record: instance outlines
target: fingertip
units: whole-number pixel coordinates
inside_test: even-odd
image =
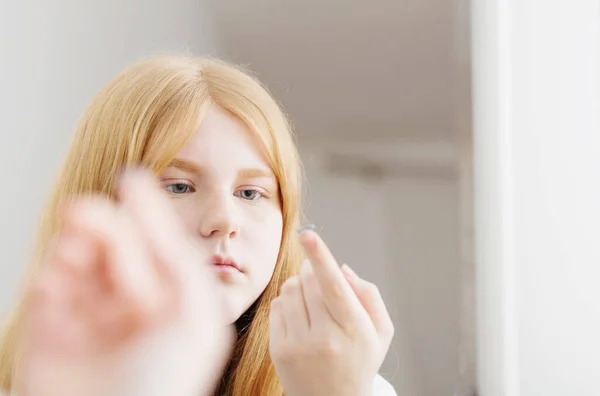
[[[350,283],[354,284],[360,280],[358,276],[348,265],[344,263],[341,267],[341,269],[344,274],[346,278]]]
[[[81,198],[72,200],[65,212],[65,231],[77,234],[89,232],[96,234],[100,232],[98,225],[110,220],[115,211],[114,205],[105,197],[83,197]]]
[[[53,268],[45,268],[30,283],[27,290],[27,303],[37,311],[41,310],[48,306],[56,303],[59,299],[64,285],[61,285],[60,276]]]
[[[284,282],[284,283],[281,288],[281,293],[290,293],[294,291],[300,284],[300,280],[299,280],[298,276],[293,276]]]
[[[270,335],[269,340],[270,345],[277,344],[285,337],[287,331],[287,327],[285,321],[283,313],[283,308],[282,303],[280,298],[275,298],[270,302],[269,321],[269,331]]]
[[[117,194],[120,199],[124,199],[128,194],[129,191],[135,191],[135,187],[141,185],[148,187],[157,185],[153,174],[150,170],[140,166],[131,166],[124,169],[121,174],[118,183],[117,190]]]
[[[47,281],[46,283],[46,273],[48,270],[46,269],[44,273],[40,274],[32,280],[26,290],[27,297],[27,301],[34,304],[34,306],[38,306],[40,302],[44,300],[49,293],[49,286]]]
[[[86,218],[88,217],[88,212],[91,205],[91,200],[86,198],[81,197],[77,199],[72,198],[64,205],[62,210],[64,221],[65,230],[69,230],[70,226],[76,229],[86,222]]]
[[[278,297],[277,297],[270,301],[270,307],[271,311],[279,311],[282,307],[281,299]]]
[[[87,270],[95,262],[99,255],[98,247],[91,238],[83,233],[73,234],[65,234],[56,250],[56,259],[58,263],[58,268],[67,271],[69,275],[78,275]]]
[[[59,204],[58,209],[58,213],[59,217],[65,221],[65,225],[69,225],[69,221],[70,223],[75,217],[76,219],[75,212],[76,208],[79,206],[78,203],[82,198],[81,197],[67,196],[64,201]]]
[[[149,169],[141,165],[130,165],[125,167],[124,167],[121,173],[120,180],[122,182],[126,182],[130,180],[134,180],[137,178],[149,177],[150,173]]]
[[[299,236],[300,242],[306,251],[310,252],[316,248],[318,241],[318,235],[314,229],[310,228],[304,228],[299,231]]]

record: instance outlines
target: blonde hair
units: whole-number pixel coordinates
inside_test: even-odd
[[[283,222],[283,235],[278,259],[272,279],[259,299],[254,305],[250,323],[236,345],[233,362],[226,379],[226,393],[233,395],[282,395],[283,391],[277,379],[268,351],[268,318],[270,302],[277,294],[282,283],[297,270],[301,257],[301,249],[295,232],[300,222],[301,169],[296,146],[289,124],[277,103],[259,82],[241,69],[217,60],[168,55],[160,55],[141,61],[129,67],[98,93],[81,119],[65,162],[40,220],[37,239],[26,281],[38,270],[52,238],[60,229],[60,207],[72,196],[94,193],[114,197],[116,180],[124,166],[142,164],[159,174],[169,164],[198,127],[208,107],[214,103],[226,109],[246,123],[259,138],[264,146],[280,187]],[[25,304],[22,297],[14,308],[4,328],[0,346],[0,387],[8,391],[13,386],[17,361],[17,341]]]

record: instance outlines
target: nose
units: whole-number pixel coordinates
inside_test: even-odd
[[[234,239],[239,233],[239,224],[238,224],[235,205],[233,201],[233,196],[230,197],[229,194],[213,194],[205,203],[205,209],[199,225],[199,231],[202,237],[207,238],[221,238]]]

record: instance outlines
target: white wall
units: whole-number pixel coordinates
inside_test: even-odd
[[[380,144],[360,145],[363,157],[385,165],[389,171],[406,165],[406,171],[393,177],[378,179],[364,179],[351,168],[348,173],[329,173],[326,165],[328,153],[332,151],[357,154],[346,144],[339,142],[320,143],[302,147],[309,184],[307,208],[308,220],[316,225],[340,261],[348,263],[362,276],[378,285],[395,322],[396,337],[381,372],[395,387],[400,396],[444,396],[452,394],[458,387],[459,364],[460,294],[461,271],[458,181],[446,168],[451,166],[454,159],[436,145],[420,145],[386,142]],[[422,171],[432,164],[428,172]]]
[[[97,90],[130,62],[155,51],[189,49],[197,53],[214,52],[216,47],[208,23],[211,19],[202,9],[202,2],[194,0],[151,0],[142,2],[130,0],[79,1],[59,0],[52,1],[34,0],[14,1],[2,0],[0,14],[1,21],[0,90],[0,138],[0,179],[3,185],[0,197],[0,250],[3,255],[0,264],[0,314],[6,312],[26,260],[37,213],[65,151],[78,117]]]
[[[477,224],[480,383],[482,396],[574,395],[600,396],[600,242],[600,118],[600,8],[597,0],[545,1],[541,0],[483,0],[473,2],[476,206]]]

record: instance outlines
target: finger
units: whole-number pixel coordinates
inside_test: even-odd
[[[151,265],[152,259],[139,234],[125,214],[117,212],[115,207],[108,201],[97,199],[77,202],[70,212],[69,221],[73,230],[92,239],[100,248],[104,255],[98,264],[102,264],[108,280],[119,294],[134,303],[136,307],[146,313],[153,311],[156,307],[160,291],[159,282]]]
[[[60,367],[66,368],[72,375],[73,371],[69,369],[81,363],[81,359],[85,344],[85,337],[81,322],[73,320],[56,313],[42,318],[36,318],[36,322],[29,322],[28,326],[35,326],[35,328],[29,328],[22,356],[18,361],[18,372],[16,388],[17,394],[46,395],[61,395],[65,393],[54,392],[53,385]]]
[[[29,288],[27,297],[28,305],[25,321],[25,332],[23,339],[27,355],[34,359],[30,362],[44,364],[44,360],[57,361],[57,359],[72,360],[86,352],[85,335],[85,323],[83,311],[74,308],[77,302],[79,289],[60,269],[54,262],[35,278]]]
[[[47,367],[55,365],[73,352],[72,344],[77,343],[73,333],[70,318],[66,317],[64,306],[66,288],[65,283],[58,274],[55,263],[55,255],[53,254],[42,272],[38,273],[34,278],[28,288],[26,298],[27,307],[25,311],[23,332],[19,332],[18,341],[22,358],[18,360],[18,380],[25,379],[16,384],[19,391],[38,392],[25,394],[46,394],[44,387],[51,378],[44,375],[47,371]]]
[[[141,303],[135,302],[133,308],[129,302],[131,298],[119,287],[115,287],[115,278],[118,277],[110,267],[114,265],[119,266],[123,263],[107,264],[108,256],[105,249],[100,242],[92,240],[86,232],[80,232],[76,239],[69,239],[86,245],[75,249],[71,249],[66,258],[77,265],[63,265],[66,271],[72,268],[73,282],[70,288],[73,292],[74,308],[80,320],[85,324],[88,341],[87,349],[93,354],[106,350],[127,339],[141,324],[140,318],[150,316],[143,314],[139,314]],[[143,313],[150,313],[148,309],[141,308]],[[74,254],[78,252],[83,253],[78,257]],[[129,246],[132,250],[135,246]]]
[[[120,196],[122,205],[126,206],[149,240],[160,260],[173,266],[179,275],[184,276],[189,273],[190,268],[180,267],[186,263],[186,258],[189,252],[187,248],[191,247],[190,240],[178,217],[168,199],[151,173],[143,170],[130,170],[124,174],[120,186]]]
[[[68,284],[58,272],[55,268],[48,268],[33,281],[28,291],[28,308],[26,322],[27,335],[26,338],[27,344],[34,348],[39,355],[45,355],[67,347],[69,339],[64,337],[60,329],[65,320],[67,311],[65,302],[67,302]]]
[[[128,212],[141,231],[146,244],[151,247],[151,252],[164,278],[173,285],[177,297],[184,303],[182,309],[196,311],[203,310],[219,317],[219,321],[225,320],[215,306],[213,294],[216,275],[205,264],[209,258],[208,254],[200,250],[184,227],[168,198],[152,174],[144,170],[133,170],[126,173],[121,181],[119,195],[122,208]],[[192,306],[188,303],[193,300]]]
[[[53,250],[53,260],[51,267],[63,276],[66,283],[65,288],[69,293],[70,298],[69,307],[75,314],[81,314],[88,315],[92,314],[91,303],[96,290],[98,281],[96,278],[94,268],[100,258],[99,246],[93,240],[90,236],[83,233],[78,232],[67,222],[63,228]]]
[[[298,276],[293,276],[286,281],[282,286],[280,296],[279,298],[281,302],[283,314],[285,321],[288,336],[291,336],[298,340],[306,334],[309,327],[309,321],[302,289],[302,285]]]
[[[324,302],[333,318],[341,327],[345,327],[360,311],[360,303],[342,273],[335,259],[330,251],[318,234],[311,230],[305,230],[300,235],[300,240],[305,250],[320,285],[322,294],[324,298]]]
[[[309,324],[311,328],[327,326],[331,322],[331,318],[324,303],[323,298],[318,281],[315,275],[309,260],[305,260],[302,264],[300,277],[306,305],[307,309]]]
[[[280,298],[276,298],[271,301],[269,319],[269,333],[270,349],[272,350],[276,347],[280,345],[287,336],[287,332],[285,319],[283,313],[283,308],[281,303]]]
[[[145,318],[141,320],[132,315],[132,310],[124,304],[116,299],[112,299],[108,301],[97,299],[94,308],[93,322],[91,326],[91,331],[98,348],[102,348],[99,352],[121,346],[128,341],[134,336],[138,334],[141,325],[149,319]]]
[[[51,264],[59,266],[70,275],[75,277],[80,276],[92,270],[92,264],[96,261],[98,254],[98,250],[97,245],[89,235],[82,234],[73,223],[73,216],[77,215],[72,211],[74,204],[66,211],[65,222],[56,240],[53,244],[52,254],[56,260]]]
[[[393,323],[384,302],[379,290],[374,284],[366,281],[361,278],[348,266],[345,264],[341,267],[344,274],[359,300],[371,319],[380,337],[385,340],[389,340],[393,337],[394,329]]]

